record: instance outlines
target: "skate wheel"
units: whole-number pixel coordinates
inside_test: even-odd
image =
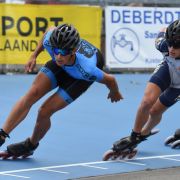
[[[0,151],[0,158],[2,158],[4,160],[9,158],[10,157],[12,156],[6,151],[2,151],[1,153]]]
[[[176,148],[180,148],[180,140],[176,140],[178,141],[173,142],[171,146],[171,148],[176,149]]]
[[[109,150],[106,152],[105,153],[103,156],[103,161],[114,160],[115,158],[115,152],[113,150]]]
[[[22,159],[24,159],[32,155],[33,155],[33,153],[30,153],[22,155]]]
[[[174,142],[175,139],[174,136],[169,136],[165,141],[165,145],[169,145]]]
[[[126,157],[129,159],[135,158],[134,157],[137,153],[138,152],[137,149],[135,149]]]
[[[134,150],[130,150],[122,151],[121,154],[120,153],[118,157],[120,160],[127,159],[132,159],[137,153],[137,149],[132,149]]]
[[[118,158],[121,160],[126,158],[127,154],[127,152],[122,152],[119,156]]]
[[[14,160],[18,159],[18,156],[12,156],[13,161]]]

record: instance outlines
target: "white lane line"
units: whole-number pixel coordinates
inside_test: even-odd
[[[23,179],[31,178],[26,176],[21,176],[12,174],[5,173],[7,174],[1,174],[3,175],[16,177],[21,178],[25,178]]]
[[[119,161],[98,161],[94,162],[80,163],[72,164],[62,165],[54,166],[50,166],[35,168],[20,169],[16,170],[4,171],[0,172],[0,175],[11,173],[21,172],[25,172],[38,170],[49,169],[59,168],[72,167],[80,166],[85,165],[104,164],[117,162]],[[173,154],[169,155],[155,156],[150,156],[146,157],[136,158],[132,160],[128,160],[130,161],[141,160],[153,159],[173,157],[179,157],[180,155],[180,154],[174,154],[172,155]]]
[[[69,172],[60,171],[54,170],[44,169],[40,169],[44,171],[54,172],[58,173],[69,174]]]
[[[108,168],[96,166],[88,165],[82,165],[83,167],[87,167],[100,169],[104,169],[104,170],[108,169]]]
[[[165,157],[164,158],[160,158],[162,159],[174,161],[180,162],[180,160],[178,159],[171,158]]]
[[[136,158],[133,160],[141,160],[154,159],[162,158],[171,157],[179,157],[180,155],[180,154],[172,154],[170,155],[166,155],[156,156],[152,156],[144,157]]]
[[[129,164],[138,165],[142,166],[146,166],[146,164],[134,162],[131,161],[133,161],[132,158],[130,162],[130,160],[115,160],[118,162],[123,162]]]

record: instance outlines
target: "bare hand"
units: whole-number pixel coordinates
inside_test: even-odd
[[[117,102],[121,100],[122,98],[123,100],[123,98],[120,92],[118,91],[114,92],[110,91],[108,95],[108,99],[111,99],[112,104],[113,102]]]
[[[26,73],[31,72],[32,72],[36,65],[36,58],[32,56],[31,56],[26,65],[25,66],[25,72],[28,72]]]

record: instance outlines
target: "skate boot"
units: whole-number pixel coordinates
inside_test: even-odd
[[[159,130],[154,130],[148,135],[144,136],[139,133],[134,132],[132,131],[131,135],[123,138],[119,140],[114,143],[112,149],[111,149],[104,153],[103,160],[105,161],[109,160],[124,159],[131,159],[137,154],[137,150],[136,147],[143,141],[147,140],[148,137],[155,134],[159,132]]]
[[[29,138],[26,139],[26,140],[19,143],[15,143],[8,146],[7,145],[7,150],[6,150],[2,152],[0,152],[0,158],[4,159],[13,158],[11,159],[16,159],[20,157],[23,158],[25,158],[29,156],[33,155],[35,149],[38,147],[39,143],[36,145],[34,145],[31,143]]]
[[[0,129],[0,147],[4,144],[5,140],[7,137],[10,138],[8,134],[2,129]]]
[[[175,149],[176,148],[180,148],[180,129],[177,129],[174,134],[174,135],[168,137],[165,141],[165,145],[170,146],[171,146],[171,148]]]

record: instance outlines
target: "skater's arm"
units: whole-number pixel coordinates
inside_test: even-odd
[[[25,71],[28,72],[32,72],[36,65],[36,59],[41,52],[42,52],[44,48],[43,46],[43,42],[44,34],[43,36],[39,42],[36,48],[32,54],[31,55],[26,65],[25,66]]]
[[[110,75],[111,74],[104,73],[104,75],[103,79],[99,82],[105,84],[110,91],[108,95],[108,100],[110,97],[111,101],[112,102],[116,102],[122,99],[123,99],[123,98],[119,90],[118,85],[114,76]]]
[[[157,38],[155,40],[155,45],[156,49],[160,51],[164,56],[168,54],[168,48],[167,43],[165,37],[166,28],[162,28],[164,29],[161,29],[157,36]]]
[[[36,59],[40,53],[44,50],[43,43],[44,38],[47,32],[50,30],[54,29],[56,27],[50,27],[50,28],[46,30],[46,31],[43,35],[39,42],[38,43],[38,44],[35,50],[34,51],[31,55],[26,65],[25,66],[25,71],[28,72],[32,72],[36,65]]]

